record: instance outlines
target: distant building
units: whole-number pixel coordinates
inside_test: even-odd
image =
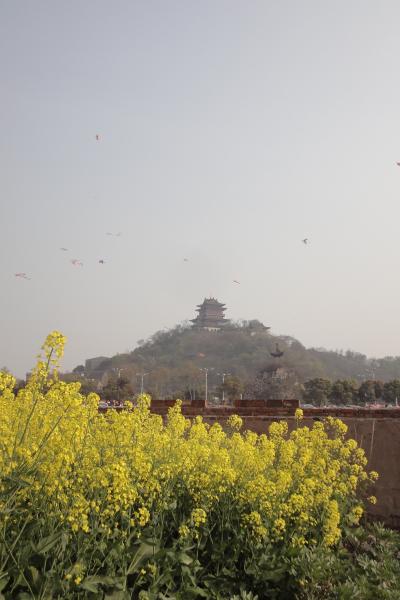
[[[266,327],[263,323],[257,320],[250,320],[247,325],[250,336],[260,335],[267,334],[270,329],[270,327]]]
[[[95,358],[87,359],[85,362],[85,375],[88,377],[95,377],[101,375],[107,367],[111,360],[107,357],[100,356]]]
[[[300,390],[297,374],[291,369],[275,364],[269,364],[258,372],[254,380],[249,383],[245,392],[245,397],[248,398],[268,400],[272,399],[277,400],[287,400],[296,398]]]
[[[202,329],[210,331],[218,331],[230,321],[224,317],[225,309],[226,311],[225,304],[221,303],[216,298],[205,298],[202,304],[198,305],[196,310],[199,314],[195,319],[191,320],[194,329]]]

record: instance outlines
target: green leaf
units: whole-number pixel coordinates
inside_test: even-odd
[[[39,554],[44,554],[48,552],[52,548],[61,540],[62,536],[62,532],[58,532],[44,538],[37,543],[36,546],[32,544],[33,549]]]
[[[205,598],[209,598],[209,593],[204,590],[204,589],[198,587],[198,586],[195,586],[191,587],[187,587],[185,591],[192,594],[194,598],[200,598],[198,597]]]
[[[120,577],[115,577],[109,576],[96,575],[92,576],[88,576],[84,579],[80,585],[81,587],[90,586],[97,586],[101,585],[105,586],[123,587],[124,580]],[[91,591],[93,590],[88,590]]]
[[[5,572],[0,575],[0,592],[2,592],[4,590],[10,579],[10,578],[7,573],[8,572]]]
[[[153,544],[149,544],[146,540],[140,543],[140,544],[137,550],[134,555],[132,560],[128,568],[127,573],[128,575],[136,572],[140,566],[145,560],[151,556],[153,556],[158,549],[158,547]]]
[[[114,591],[112,592],[104,595],[104,600],[131,600],[131,594],[127,591]]]
[[[61,548],[63,552],[65,551],[69,542],[69,536],[66,532],[62,532],[61,537]]]
[[[41,578],[41,576],[37,568],[33,566],[29,566],[29,572],[30,570],[32,580],[35,585],[36,586],[39,582]]]
[[[84,589],[90,592],[96,593],[99,591],[99,587],[98,583],[95,583],[88,581],[86,579],[82,581],[80,585],[80,588]]]
[[[188,565],[192,564],[194,559],[187,554],[183,552],[182,552],[178,554],[178,559],[181,564]]]

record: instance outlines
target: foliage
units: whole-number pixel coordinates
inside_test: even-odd
[[[344,405],[355,404],[362,405],[378,403],[383,401],[387,405],[396,405],[400,399],[400,380],[395,379],[385,383],[378,380],[365,380],[359,386],[355,380],[338,380],[332,383],[328,380],[320,378],[307,380],[304,384],[303,401],[312,403],[317,406],[326,405],[329,401],[335,404]]]
[[[322,378],[315,378],[307,380],[304,384],[303,398],[306,402],[310,402],[317,406],[324,406],[328,404],[330,396],[332,389],[332,384],[330,380]]]
[[[102,388],[101,393],[101,398],[109,402],[114,402],[119,403],[131,399],[133,395],[133,390],[128,378],[122,376],[118,373],[119,374],[113,374],[109,378],[107,384]]]
[[[397,404],[400,399],[400,379],[396,379],[385,383],[383,387],[383,400],[388,403],[393,404]]]
[[[217,389],[221,382],[218,373],[225,372],[239,378],[244,386],[253,381],[259,371],[276,365],[276,360],[271,355],[277,342],[284,354],[279,363],[284,368],[294,371],[299,382],[319,378],[334,380],[355,380],[361,382],[367,379],[388,381],[400,377],[400,357],[388,357],[381,359],[369,359],[364,355],[356,352],[330,351],[315,348],[307,349],[297,340],[288,336],[273,336],[259,322],[253,321],[233,322],[217,332],[213,332],[191,329],[187,324],[179,325],[172,329],[157,332],[146,341],[140,340],[137,348],[130,353],[120,354],[104,361],[96,370],[95,374],[87,370],[86,374],[89,378],[94,376],[100,379],[101,375],[113,369],[123,368],[126,375],[130,374],[130,382],[134,388],[134,392],[140,391],[134,376],[138,372],[150,372],[145,381],[145,389],[156,398],[173,398],[182,397],[186,391],[190,398],[204,396],[204,386],[199,368],[205,367],[209,368],[209,390]]]
[[[222,399],[223,393],[227,397],[230,402],[232,402],[240,397],[244,390],[244,385],[238,377],[232,376],[226,376],[223,384],[222,384],[217,388],[217,392]]]
[[[377,395],[376,395],[378,387],[375,381],[371,380],[367,380],[362,382],[358,389],[358,393],[359,399],[362,404],[375,403],[378,399]]]
[[[334,403],[340,405],[353,404],[357,404],[359,399],[358,392],[358,386],[356,381],[352,380],[338,380],[333,383],[331,391],[331,398]]]
[[[297,596],[298,600],[335,600],[339,598],[343,600],[397,600],[400,596],[400,564],[399,560],[400,542],[400,535],[383,527],[380,523],[364,528],[360,527],[348,533],[335,554],[325,548],[303,548],[292,564],[293,572],[300,576],[300,591]]]
[[[301,591],[302,552],[326,552],[334,555],[346,528],[355,527],[364,513],[360,496],[378,475],[366,472],[366,457],[355,441],[344,438],[347,428],[338,418],[314,423],[312,429],[301,425],[302,411],[296,412],[297,428],[289,434],[286,422],[271,423],[268,434],[240,433],[242,422],[238,416],[229,417],[225,432],[219,424],[208,426],[199,416],[190,422],[181,413],[179,402],[171,408],[165,424],[160,416],[150,413],[150,398],[142,395],[135,406],[127,403],[125,411],[99,414],[97,394],[81,395],[80,384],[58,380],[57,363],[62,354],[65,338],[55,331],[46,338],[42,355],[25,388],[13,394],[14,378],[8,373],[0,373],[0,592],[2,599],[51,598],[175,598],[184,600],[194,598],[289,598]]]

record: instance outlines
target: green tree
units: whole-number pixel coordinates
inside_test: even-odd
[[[394,379],[384,384],[383,393],[383,399],[385,403],[391,404],[395,404],[397,405],[400,401],[400,379]]]
[[[375,396],[377,400],[379,400],[383,397],[384,387],[384,382],[383,382],[379,380],[375,380]]]
[[[375,403],[377,398],[376,395],[376,381],[372,380],[367,380],[362,382],[359,388],[358,392],[360,401],[362,404],[371,403]]]
[[[222,399],[222,395],[230,401],[228,402],[232,402],[240,397],[244,390],[244,386],[241,380],[236,376],[226,376],[223,384],[222,384],[217,387],[217,393]]]
[[[328,379],[320,378],[308,379],[304,384],[303,399],[317,406],[323,406],[327,404],[332,390],[332,382]]]
[[[351,379],[343,379],[341,380],[337,380],[333,383],[330,397],[332,401],[336,404],[340,405],[359,404],[358,385],[356,381]]]
[[[122,402],[133,398],[133,390],[128,379],[124,376],[120,376],[112,375],[109,379],[107,383],[102,389],[99,393],[101,397],[101,399],[109,402],[116,403]]]

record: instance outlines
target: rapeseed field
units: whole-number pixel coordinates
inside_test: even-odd
[[[378,474],[368,471],[364,452],[353,439],[346,439],[346,427],[339,419],[329,418],[310,427],[303,426],[301,409],[296,412],[297,427],[289,435],[286,421],[272,423],[265,435],[243,430],[240,416],[231,417],[224,428],[220,424],[207,425],[200,416],[190,420],[182,415],[179,401],[170,409],[166,420],[151,412],[151,399],[144,394],[118,412],[99,413],[97,394],[81,395],[79,383],[60,382],[57,371],[66,341],[63,335],[55,331],[48,336],[27,385],[14,394],[15,379],[9,373],[0,373],[0,598],[183,598],[296,598],[307,582],[298,564],[305,552],[334,553],[350,530],[357,530],[366,503],[376,501],[369,491]]]

